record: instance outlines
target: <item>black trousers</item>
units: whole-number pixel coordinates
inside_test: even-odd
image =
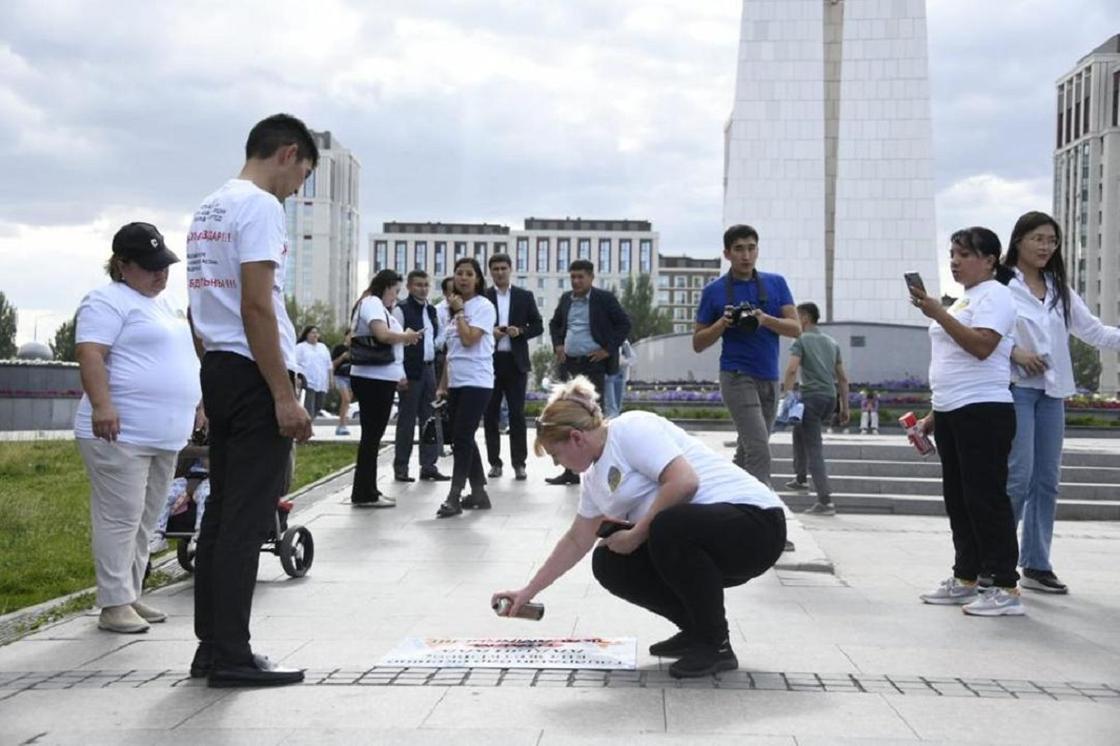
[[[689,503],[668,508],[655,516],[651,524],[648,540],[631,555],[616,554],[603,546],[596,548],[592,556],[593,574],[603,587],[614,595],[668,619],[692,638],[718,646],[729,637],[724,601],[724,588],[740,585],[768,570],[779,558],[784,548],[787,529],[782,508],[764,509],[755,506],[726,503],[699,505]]]
[[[1012,506],[1006,489],[1009,455],[1016,426],[1013,403],[977,403],[948,412],[935,412],[935,437],[941,461],[944,503],[950,522],[955,552],[953,572],[958,579],[972,581],[981,574],[990,575],[996,587],[1015,588],[1019,577],[1017,572],[1018,546]]]
[[[359,414],[361,431],[351,496],[351,502],[367,502],[376,500],[380,493],[377,484],[377,463],[381,440],[385,432],[398,382],[367,378],[351,375],[351,387],[359,403]]]
[[[504,396],[509,409],[509,430],[510,456],[513,467],[524,467],[527,459],[527,438],[524,408],[528,374],[521,372],[518,368],[512,352],[497,352],[494,356],[495,383],[492,396],[486,411],[484,420],[485,438],[488,462],[494,466],[502,466],[499,424],[502,400]]]
[[[201,363],[201,384],[205,408],[209,419],[210,494],[199,532],[195,562],[195,632],[202,645],[210,647],[215,665],[237,665],[252,662],[249,626],[261,545],[274,527],[277,502],[286,484],[292,440],[279,434],[272,395],[254,360],[233,353],[208,352]]]
[[[602,406],[606,372],[606,360],[592,362],[586,357],[567,357],[560,370],[562,379],[566,381],[571,379],[578,375],[583,375],[591,381],[599,397],[600,405]]]
[[[450,488],[452,493],[458,494],[469,481],[472,490],[483,488],[486,484],[481,455],[478,448],[475,436],[485,410],[492,396],[492,388],[468,387],[449,388],[448,398],[449,416],[451,420],[453,465],[452,479]]]

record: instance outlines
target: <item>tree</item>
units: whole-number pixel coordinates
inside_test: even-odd
[[[17,349],[15,342],[18,324],[18,311],[7,299],[4,293],[0,290],[0,359],[11,359],[16,357]]]
[[[298,336],[306,326],[316,326],[320,331],[320,341],[330,348],[342,342],[346,331],[345,327],[337,326],[334,310],[326,303],[318,300],[306,307],[300,305],[293,296],[285,296],[285,308]]]
[[[1102,369],[1099,351],[1094,347],[1071,335],[1070,340],[1070,350],[1076,386],[1079,390],[1085,390],[1096,393],[1099,387],[1099,381]]]
[[[631,277],[626,277],[623,283],[620,303],[629,316],[631,323],[631,329],[628,339],[633,342],[649,337],[671,332],[673,327],[672,320],[664,309],[657,308],[654,304],[654,292],[649,274],[640,274],[636,281]]]
[[[544,375],[548,375],[551,381],[558,381],[558,373],[555,355],[551,345],[541,344],[530,354],[531,362],[533,390],[540,390]]]
[[[61,361],[76,362],[75,348],[76,316],[59,326],[55,332],[54,339],[50,345],[55,360]]]

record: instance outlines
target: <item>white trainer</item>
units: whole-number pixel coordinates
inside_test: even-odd
[[[1020,616],[1025,615],[1026,611],[1018,592],[996,587],[980,589],[978,599],[962,607],[962,611],[967,615],[992,617],[999,616]]]
[[[149,628],[149,623],[142,618],[131,606],[123,605],[106,607],[102,609],[99,616],[98,627],[103,630],[126,634],[130,634],[146,632]]]
[[[955,577],[950,577],[940,583],[938,587],[932,591],[921,594],[920,598],[924,603],[938,605],[962,605],[971,603],[979,598],[976,583],[969,584],[961,581]]]
[[[167,617],[167,613],[143,603],[138,600],[131,604],[132,609],[144,620],[150,623],[160,623],[166,621]]]

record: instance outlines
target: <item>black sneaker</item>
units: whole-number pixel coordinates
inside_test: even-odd
[[[1027,589],[1056,594],[1068,594],[1068,587],[1060,581],[1052,571],[1042,571],[1023,568],[1020,586]]]
[[[728,641],[724,642],[719,648],[715,648],[710,645],[701,645],[693,647],[669,667],[669,673],[674,678],[692,678],[708,676],[723,671],[738,669],[738,661]]]
[[[479,489],[470,493],[467,497],[462,499],[460,504],[463,509],[472,510],[489,510],[492,506],[488,495],[485,490]]]
[[[685,655],[688,651],[695,643],[684,631],[679,631],[678,633],[662,641],[652,644],[649,648],[650,655],[659,657],[670,658],[679,658]]]

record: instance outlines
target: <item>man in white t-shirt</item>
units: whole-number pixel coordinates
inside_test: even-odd
[[[261,120],[248,135],[245,164],[239,175],[205,198],[194,215],[187,238],[187,265],[190,317],[202,359],[201,382],[210,431],[211,492],[199,535],[195,565],[195,631],[200,642],[190,669],[193,677],[207,676],[211,687],[282,685],[302,681],[303,671],[283,668],[252,652],[249,643],[249,621],[261,542],[266,539],[278,499],[285,489],[292,440],[303,441],[311,436],[311,420],[295,395],[291,380],[297,368],[294,330],[284,307],[283,291],[288,242],[282,200],[295,193],[318,163],[318,148],[309,130],[300,120],[282,113]]]

